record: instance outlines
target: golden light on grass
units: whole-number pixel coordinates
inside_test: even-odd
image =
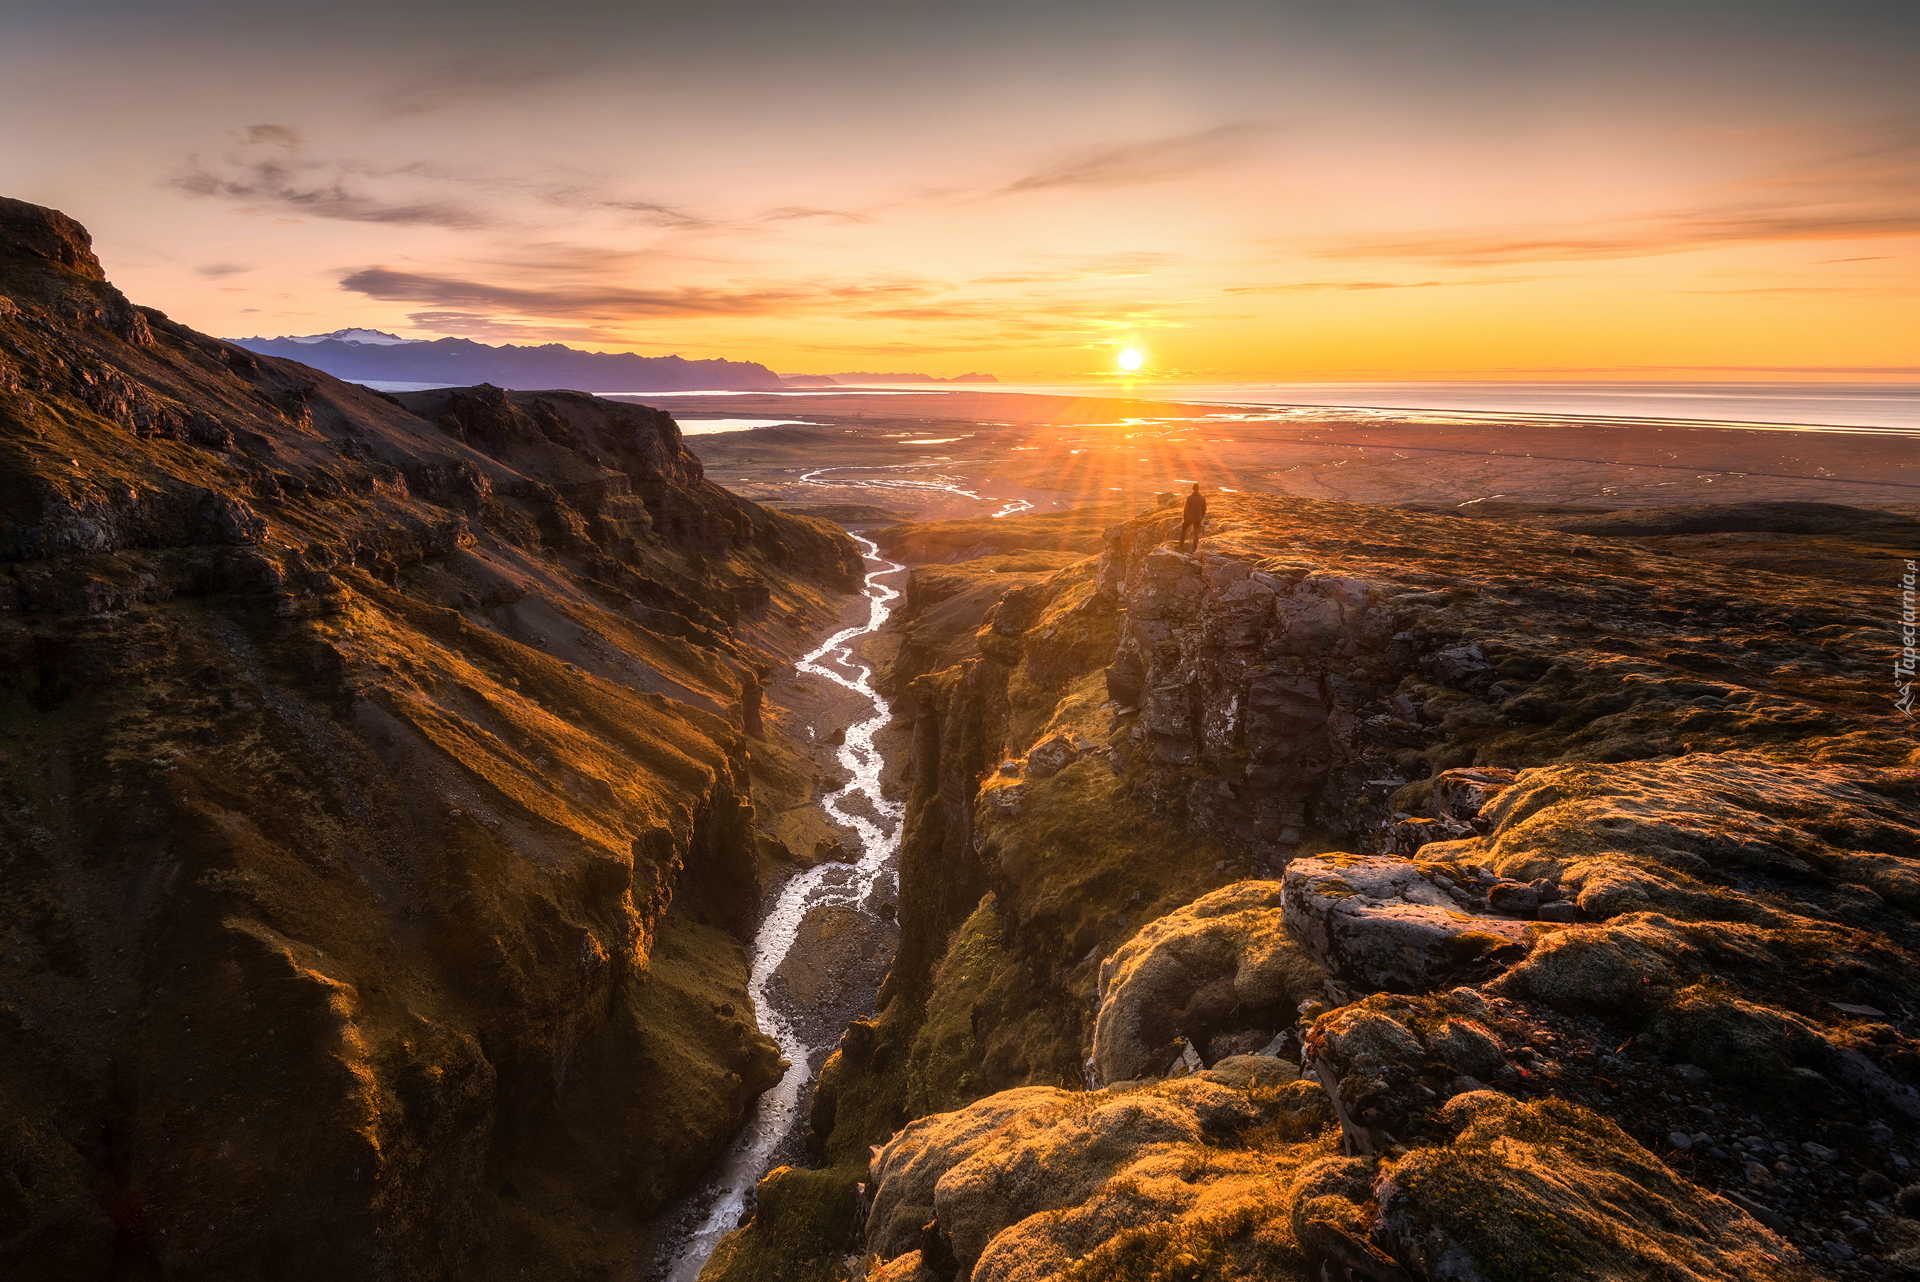
[[[1117,357],[1117,363],[1120,369],[1127,372],[1133,372],[1141,369],[1145,359],[1143,353],[1136,348],[1128,347],[1120,351]]]

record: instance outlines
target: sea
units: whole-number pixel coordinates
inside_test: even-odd
[[[874,390],[932,396],[1001,392],[1084,397],[1122,397],[1221,406],[1223,415],[1248,409],[1290,415],[1332,409],[1341,417],[1432,412],[1449,416],[1526,417],[1587,420],[1654,420],[1920,436],[1920,382],[1580,382],[1558,381],[1302,382],[1211,382],[1119,378],[1084,382],[975,384],[930,387],[925,384],[872,385]],[[798,388],[786,391],[747,393],[720,389],[674,392],[602,392],[598,395],[657,403],[689,401],[746,394],[794,399],[797,408],[813,398],[846,394],[844,389]],[[424,390],[437,384],[366,383],[383,391]],[[737,419],[727,427],[706,427],[707,431],[740,430],[750,422]],[[753,426],[795,420],[759,420]]]

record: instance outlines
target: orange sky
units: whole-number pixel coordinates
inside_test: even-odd
[[[1007,379],[1061,378],[1109,368],[1120,345],[1141,346],[1160,375],[1358,380],[1435,377],[1910,379],[1920,371],[1914,304],[1920,281],[1920,32],[1909,7],[1862,3],[1562,3],[1557,0],[1356,0],[1350,4],[891,4],[549,5],[313,3],[283,14],[249,3],[27,2],[0,20],[0,75],[11,88],[6,194],[63,208],[90,226],[113,277],[136,298],[217,335],[304,334],[345,326],[761,361],[782,371],[987,370]]]

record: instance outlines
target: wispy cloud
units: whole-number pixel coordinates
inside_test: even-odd
[[[1855,138],[1735,191],[1727,191],[1693,209],[1670,210],[1634,218],[1541,228],[1491,228],[1351,235],[1323,241],[1310,251],[1323,258],[1410,261],[1440,266],[1473,267],[1529,262],[1600,260],[1661,255],[1759,243],[1863,240],[1920,235],[1920,125],[1904,120],[1874,122],[1857,130]]]
[[[1920,374],[1920,366],[1801,366],[1779,365],[1633,365],[1629,366],[1583,367],[1500,367],[1483,371],[1490,373],[1662,373],[1685,372],[1846,374]]]
[[[1038,168],[1000,189],[1002,194],[1075,187],[1107,187],[1159,182],[1235,162],[1243,157],[1265,128],[1251,123],[1235,123],[1171,137],[1088,148],[1068,154]]]
[[[201,266],[195,269],[196,274],[205,277],[215,279],[248,272],[254,270],[253,266],[247,265],[224,263],[215,263]]]
[[[375,164],[357,159],[311,155],[299,131],[283,124],[257,124],[240,131],[234,146],[213,157],[190,156],[166,183],[190,194],[233,201],[248,209],[345,221],[436,226],[460,230],[515,227],[522,229],[579,220],[579,215],[608,215],[618,224],[653,226],[680,231],[715,229],[723,223],[686,209],[626,191],[594,174],[532,176],[422,162]]]
[[[852,210],[798,206],[783,206],[763,211],[754,222],[773,223],[806,220],[818,220],[839,225],[867,224],[876,221],[872,215]]]
[[[252,207],[345,221],[470,229],[492,225],[493,219],[471,206],[445,200],[389,201],[352,189],[341,178],[313,180],[302,176],[289,166],[274,160],[262,160],[217,170],[194,162],[170,180],[170,185],[194,195],[226,198]]]
[[[586,185],[549,186],[537,192],[539,199],[548,205],[565,208],[630,215],[631,221],[679,229],[698,229],[715,226],[713,220],[667,204],[617,195]]]
[[[576,72],[580,67],[555,52],[533,45],[457,58],[445,61],[405,78],[377,96],[374,101],[376,118],[391,119],[430,113],[475,98],[495,98],[524,87]]]
[[[1043,261],[1054,261],[1060,265],[973,278],[976,284],[1003,284],[1073,282],[1092,279],[1137,277],[1148,275],[1178,260],[1179,255],[1153,251],[1124,251],[1097,255],[1073,255],[1051,254],[1038,256]]]
[[[828,283],[804,282],[774,283],[731,289],[691,286],[662,289],[638,289],[592,282],[566,282],[534,287],[504,285],[372,266],[349,274],[339,282],[344,289],[384,301],[418,303],[451,308],[478,308],[519,317],[575,318],[608,321],[653,317],[739,316],[815,310],[920,295],[934,288],[925,282],[898,280]]]
[[[242,137],[247,143],[277,146],[289,150],[299,147],[302,141],[300,133],[292,127],[280,124],[267,123],[249,126]]]
[[[491,341],[534,340],[573,343],[633,343],[629,335],[606,327],[589,325],[541,325],[499,320],[489,316],[463,311],[423,311],[409,314],[409,320],[415,327],[445,335]]]
[[[166,180],[170,186],[193,195],[227,199],[251,208],[345,221],[468,229],[488,226],[494,220],[471,205],[447,199],[392,199],[373,195],[351,184],[370,175],[342,163],[299,157],[302,141],[298,130],[278,123],[248,126],[235,149],[212,162],[191,156],[181,169]],[[383,174],[388,177],[417,167],[403,167]]]
[[[1373,234],[1343,238],[1312,251],[1321,258],[1415,261],[1439,266],[1474,267],[1516,263],[1593,260],[1652,256],[1737,245],[1778,241],[1835,240],[1920,235],[1920,205],[1910,210],[1847,210],[1766,211],[1740,214],[1662,216],[1594,228],[1546,234],[1504,230],[1411,234]]]
[[[1337,292],[1449,287],[1519,283],[1541,279],[1537,276],[1507,276],[1503,277],[1483,277],[1461,280],[1428,280],[1406,281],[1378,280],[1332,280],[1289,282],[1272,284],[1228,287],[1222,292],[1237,295],[1268,295],[1333,291]]]

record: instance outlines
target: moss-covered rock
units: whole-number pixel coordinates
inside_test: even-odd
[[[1709,1282],[1800,1282],[1808,1276],[1792,1248],[1738,1207],[1685,1182],[1612,1123],[1586,1110],[1556,1100],[1525,1104],[1489,1090],[1460,1095],[1445,1107],[1441,1120],[1459,1131],[1448,1143],[1416,1149],[1382,1171],[1376,1193],[1382,1211],[1377,1237],[1397,1256],[1437,1282],[1483,1278],[1490,1282],[1524,1282],[1552,1278],[1628,1279],[1682,1277]]]
[[[1299,1003],[1322,996],[1325,973],[1285,931],[1279,883],[1250,880],[1225,887],[1152,922],[1102,963],[1100,974],[1101,1004],[1093,1035],[1093,1069],[1099,1079],[1108,1083],[1164,1074],[1180,1052],[1179,1042],[1192,1043],[1206,1059],[1205,1047],[1215,1035],[1244,1029],[1269,1038],[1293,1023]]]

